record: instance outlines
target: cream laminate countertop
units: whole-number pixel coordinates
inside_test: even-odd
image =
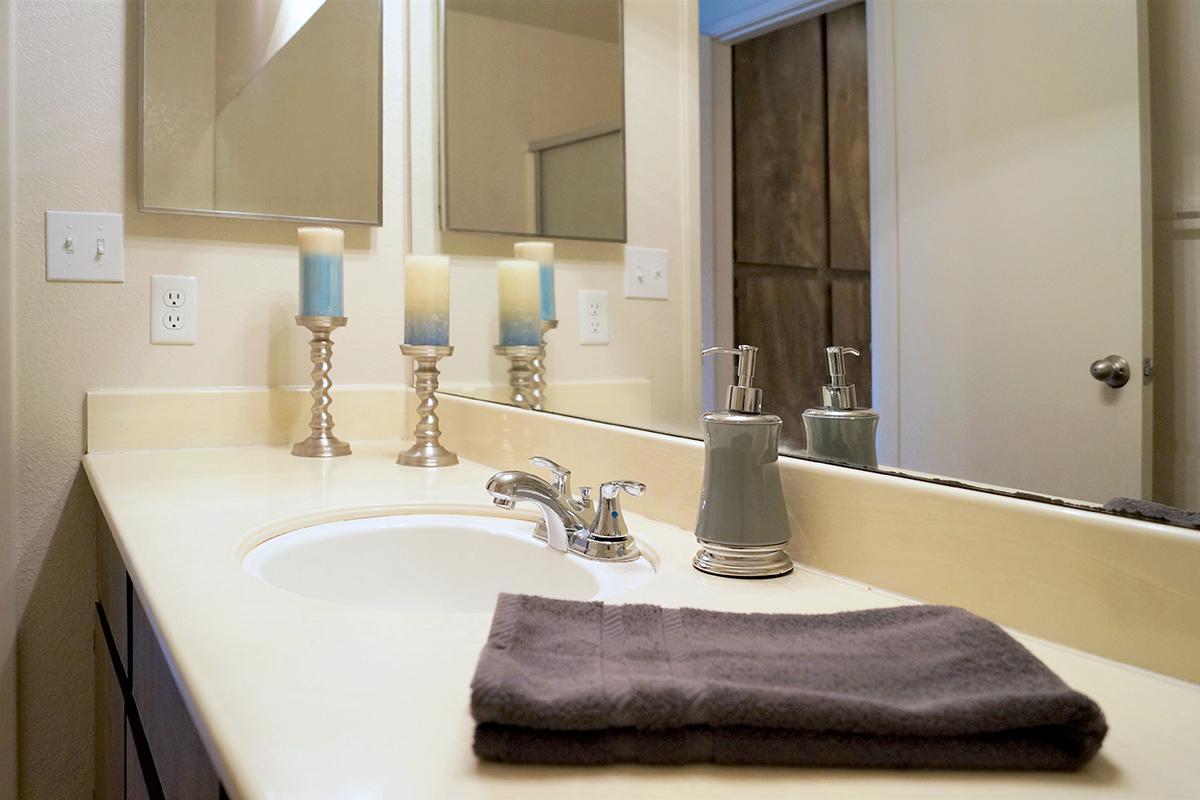
[[[85,456],[85,467],[127,567],[176,674],[198,728],[229,792],[236,798],[345,798],[474,797],[557,798],[712,797],[1200,797],[1199,687],[1027,637],[1021,640],[1071,685],[1095,698],[1107,715],[1111,730],[1099,757],[1081,773],[1068,774],[687,767],[553,768],[483,764],[472,757],[468,686],[490,623],[490,613],[400,613],[336,605],[284,592],[243,571],[241,559],[253,545],[280,531],[372,507],[383,513],[404,506],[470,505],[492,512],[482,485],[494,469],[470,462],[437,471],[395,466],[400,440],[355,442],[353,457],[327,460],[293,458],[283,446],[265,446],[102,453]],[[617,600],[733,610],[816,613],[894,605],[906,599],[803,567],[782,580],[744,582],[701,575],[689,566],[696,544],[688,532],[637,516],[637,499],[626,504],[632,532],[659,560],[660,576]]]

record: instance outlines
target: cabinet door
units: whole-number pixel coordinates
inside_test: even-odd
[[[111,661],[104,635],[97,619],[94,632],[95,692],[95,771],[94,796],[96,800],[124,800],[125,740],[124,700],[119,682]]]
[[[130,726],[126,722],[125,729],[125,737],[130,744],[125,749],[125,770],[127,778],[125,800],[150,800],[150,793],[139,762],[136,749],[132,744],[133,738]]]
[[[127,575],[123,561],[106,521],[100,514],[97,529],[97,593],[116,646],[121,668],[128,675],[127,586]]]
[[[145,732],[164,795],[170,800],[217,800],[220,790],[220,782],[205,750],[140,601],[134,592],[132,599],[132,677],[134,701]]]

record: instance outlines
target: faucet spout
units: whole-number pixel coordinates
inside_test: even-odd
[[[512,509],[519,502],[526,502],[538,507],[547,530],[547,542],[554,549],[563,552],[568,551],[572,537],[587,526],[575,511],[565,504],[560,493],[551,485],[536,475],[519,471],[505,471],[493,475],[486,484],[486,489],[498,507]]]

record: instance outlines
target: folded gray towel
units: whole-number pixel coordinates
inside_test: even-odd
[[[960,609],[940,606],[911,606],[823,615],[748,614],[568,601],[502,593],[472,685],[471,710],[476,721],[475,752],[480,758],[498,761],[569,764],[712,762],[734,764],[971,768],[1078,769],[1098,751],[1107,729],[1101,710],[1089,698],[1073,690],[996,625]]]
[[[1200,512],[1181,509],[1176,507],[1151,501],[1124,497],[1114,497],[1104,504],[1103,510],[1131,517],[1195,529],[1200,529]]]

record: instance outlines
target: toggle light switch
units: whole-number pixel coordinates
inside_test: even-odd
[[[668,300],[668,250],[662,249],[625,245],[625,298],[631,298]]]
[[[106,213],[46,211],[46,280],[56,281],[123,282],[123,215]]]

